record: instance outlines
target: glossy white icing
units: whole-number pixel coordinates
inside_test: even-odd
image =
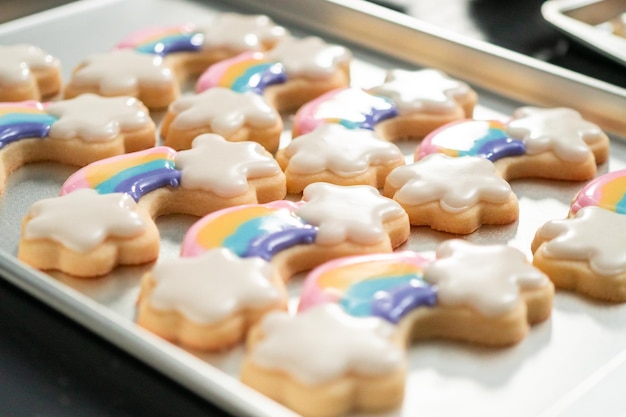
[[[213,132],[224,136],[228,136],[247,124],[254,127],[267,128],[276,124],[280,117],[261,95],[250,93],[238,93],[224,87],[215,87],[195,95],[181,98],[170,105],[169,111],[176,115],[171,126],[180,129],[192,129],[210,125]]]
[[[280,292],[271,282],[271,265],[259,257],[240,258],[227,249],[220,248],[207,251],[196,257],[166,259],[158,262],[152,273],[156,284],[150,296],[150,304],[154,309],[168,311],[177,311],[192,321],[201,324],[209,324],[222,320],[243,309],[268,307],[280,300]]]
[[[135,95],[140,85],[156,85],[160,87],[176,84],[175,77],[171,69],[164,63],[164,59],[157,55],[139,53],[131,49],[123,49],[100,54],[96,54],[89,57],[83,62],[81,68],[74,72],[70,83],[79,86],[98,86],[100,93],[111,96],[116,95]]]
[[[281,172],[280,167],[273,157],[266,152],[262,146],[254,142],[229,142],[221,136],[214,134],[203,134],[193,140],[191,149],[178,152],[175,157],[176,168],[182,171],[181,186],[188,189],[200,189],[213,192],[218,195],[226,198],[241,195],[248,189],[248,179],[261,178],[275,175]]]
[[[566,161],[584,161],[590,154],[589,146],[603,138],[604,134],[598,126],[583,119],[577,111],[567,108],[552,108],[546,109],[534,107],[521,107],[514,112],[513,119],[507,125],[507,133],[513,138],[523,140],[526,145],[527,154],[532,155],[547,152],[552,152],[559,158]]]
[[[540,249],[546,257],[570,260],[587,261],[592,271],[601,275],[608,276],[626,272],[626,216],[600,207],[589,206],[579,210],[573,218],[549,221],[538,230],[538,235],[547,241]]]
[[[72,99],[47,103],[46,111],[59,119],[51,127],[49,137],[53,139],[69,139],[77,137],[86,141],[104,141],[116,138],[120,133],[141,129],[151,123],[151,118],[143,105],[137,99],[130,97],[103,97],[93,94],[84,94]]]
[[[15,83],[22,83],[28,80],[31,75],[31,69],[42,69],[58,67],[59,61],[36,46],[25,44],[17,44],[15,45],[0,45],[0,85],[4,84],[9,85]]]
[[[538,288],[548,284],[548,277],[529,263],[524,253],[517,249],[506,245],[484,245],[471,243],[460,239],[451,239],[439,245],[436,251],[437,259],[424,269],[424,277],[427,282],[437,286],[438,300],[443,305],[468,307],[488,316],[494,316],[506,313],[518,303],[520,290]]]
[[[280,312],[274,312],[265,317],[261,324],[264,337],[254,348],[251,353],[252,361],[264,368],[282,371],[305,384],[310,385],[322,384],[346,375],[381,375],[392,372],[404,365],[403,351],[391,342],[395,330],[393,326],[381,319],[372,317],[365,318],[348,316],[338,305],[329,303],[314,307],[294,316]]]
[[[337,70],[339,65],[348,62],[351,58],[351,54],[349,50],[342,46],[328,44],[320,38],[316,37],[297,38],[289,37],[283,40],[274,48],[267,53],[268,57],[272,60],[280,62],[284,65],[288,77],[292,77],[303,76],[315,78],[326,77],[331,75]]]
[[[267,16],[263,15],[243,15],[235,13],[221,13],[215,21],[203,28],[199,28],[205,37],[204,42],[204,48],[225,47],[237,50],[263,50],[264,43],[272,44],[289,34],[284,28],[277,25]]]
[[[146,227],[145,223],[136,211],[136,202],[127,194],[120,193],[98,194],[94,189],[81,189],[60,197],[51,198],[38,201],[31,206],[29,212],[31,218],[27,223],[24,230],[24,238],[28,240],[37,239],[49,239],[59,243],[71,250],[83,253],[93,249],[110,237],[128,238],[136,236],[142,233]]]
[[[412,164],[395,168],[387,177],[388,183],[398,190],[394,198],[402,204],[417,205],[434,201],[438,201],[443,210],[452,213],[458,213],[466,210],[482,201],[494,203],[503,203],[509,200],[512,190],[508,183],[496,174],[494,164],[485,158],[477,157],[463,157],[459,158],[451,157],[441,154],[432,154]]]
[[[425,112],[446,113],[454,110],[459,107],[455,99],[461,98],[467,95],[471,90],[466,83],[451,78],[440,71],[432,69],[425,69],[416,71],[396,70],[388,71],[384,84],[368,90],[372,94],[388,97],[394,102],[400,115],[410,114],[416,112]]]
[[[328,170],[340,176],[351,177],[366,172],[369,167],[392,164],[405,161],[403,155],[397,146],[378,137],[373,131],[362,129],[348,129],[338,124],[326,124],[316,128],[313,132],[296,137],[285,149],[285,155],[290,158],[288,166],[290,171],[297,174],[313,174]]]
[[[405,213],[402,207],[391,199],[381,196],[377,189],[369,186],[340,186],[327,183],[315,183],[307,186],[303,192],[303,204],[296,209],[296,214],[308,223],[320,227],[315,242],[321,245],[335,245],[347,241],[366,245],[379,243],[386,235],[383,226],[383,222],[393,219]]]

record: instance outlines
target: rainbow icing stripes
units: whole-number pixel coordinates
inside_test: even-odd
[[[223,60],[213,65],[206,70],[199,79],[197,83],[197,91],[198,93],[214,87],[225,87],[239,93],[252,92],[256,94],[262,94],[268,86],[283,83],[287,81],[287,76],[283,64],[268,59],[265,54],[258,52],[245,52],[232,58]]]
[[[505,124],[495,120],[471,120],[467,119],[450,123],[439,128],[425,137],[418,149],[417,159],[421,159],[427,155],[435,153],[442,153],[452,157],[469,156],[477,156],[489,159],[493,162],[504,157],[523,155],[527,152],[523,141],[511,138],[507,133]]]
[[[307,224],[293,213],[300,204],[287,201],[277,201],[266,204],[245,205],[221,210],[206,216],[198,221],[188,230],[182,243],[181,256],[186,257],[197,256],[211,249],[224,247],[229,249],[239,256],[244,257],[258,256],[269,261],[279,251],[300,243],[313,243],[318,229]]]
[[[429,261],[415,253],[406,251],[387,254],[355,256],[330,261],[314,269],[307,277],[300,297],[299,312],[319,304],[329,302],[338,303],[349,314],[355,316],[376,316],[381,317],[393,323],[397,323],[413,309],[424,306],[433,307],[437,302],[437,294],[434,288],[424,281],[422,272]]]
[[[174,159],[177,151],[165,146],[161,146],[146,150],[113,157],[98,161],[84,167],[77,171],[68,178],[62,187],[61,194],[66,194],[80,188],[91,188],[102,194],[117,192],[122,192],[131,195],[136,202],[145,194],[160,187],[169,186],[176,187],[180,185],[181,171],[176,169]]]
[[[0,103],[0,149],[13,142],[26,138],[44,138],[48,136],[52,124],[59,119],[45,112],[42,104],[36,101],[23,101],[25,102],[5,103]]]
[[[396,106],[386,98],[370,94],[363,90],[356,88],[342,88],[326,93],[301,107],[295,115],[293,131],[295,136],[309,133],[322,124],[336,123],[350,129],[366,129],[373,130],[376,124],[384,120],[397,116]]]
[[[186,51],[193,52],[201,50],[204,42],[204,35],[196,31],[192,25],[180,25],[171,27],[155,28],[138,31],[132,34],[117,45],[118,49],[133,49],[139,53],[155,54],[163,56],[173,53]]]
[[[570,210],[572,214],[576,213],[582,208],[588,206],[596,206],[621,214],[626,214],[626,169],[623,169],[602,175],[591,181],[583,187],[572,201]]]

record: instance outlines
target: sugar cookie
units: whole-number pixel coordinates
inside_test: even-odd
[[[166,146],[161,146],[92,163],[72,174],[63,185],[61,193],[66,194],[81,188],[92,188],[103,194],[114,192],[128,193],[155,217],[165,214],[174,213],[202,216],[219,209],[243,204],[262,203],[284,198],[286,192],[285,177],[274,157],[255,142],[229,142],[219,135],[203,134],[194,139],[191,149],[178,152]]]
[[[354,127],[375,129],[384,139],[392,141],[400,139],[421,139],[436,128],[453,121],[471,117],[477,100],[477,94],[470,86],[463,82],[451,78],[439,71],[430,69],[416,71],[390,70],[384,83],[367,90],[352,88],[334,90],[313,101],[306,104],[296,113],[293,129],[294,137],[311,131],[321,124],[328,123],[340,123],[347,127]]]
[[[68,274],[80,277],[93,277],[107,274],[118,265],[135,265],[155,261],[159,252],[159,232],[149,214],[136,205],[135,201],[126,194],[116,193],[101,195],[92,190],[83,189],[64,196],[40,200],[31,206],[22,223],[22,230],[18,248],[18,258],[36,268],[44,270],[59,270]]]
[[[238,92],[252,92],[264,95],[268,102],[281,113],[295,110],[303,104],[329,91],[348,86],[350,82],[350,67],[351,53],[347,48],[337,45],[328,44],[318,37],[308,37],[304,38],[286,37],[268,52],[248,52],[212,65],[199,78],[196,89],[200,92],[219,86],[232,89]]]
[[[260,95],[253,93],[239,93],[223,87],[215,87],[207,90],[199,94],[180,98],[170,105],[161,125],[161,134],[164,144],[177,150],[189,149],[194,138],[202,133],[213,133],[218,134],[233,142],[252,141],[259,143],[270,152],[274,153],[278,149],[281,135],[283,130],[283,123],[280,114]]]
[[[0,102],[13,102],[48,99],[60,92],[62,83],[60,61],[40,48],[32,45],[24,44],[0,45]]]
[[[241,368],[241,380],[248,385],[306,417],[330,417],[343,415],[351,411],[378,412],[393,409],[403,401],[406,372],[406,362],[404,350],[398,345],[395,327],[375,317],[362,318],[349,316],[335,305],[327,304],[318,306],[295,316],[277,312],[270,313],[253,329],[248,341],[249,348]]]
[[[401,151],[397,146],[378,137],[373,131],[365,129],[348,129],[338,124],[330,124],[321,126],[309,133],[297,137],[286,146],[277,152],[276,159],[285,173],[287,180],[287,187],[288,193],[300,193],[307,185],[317,182],[326,182],[341,185],[367,185],[377,188],[382,188],[387,176],[394,168],[404,165],[404,157]]]
[[[286,308],[286,295],[283,283],[267,261],[257,257],[241,258],[224,248],[217,248],[193,257],[160,260],[151,271],[143,276],[137,315],[137,324],[164,338],[193,349],[214,351],[228,348],[242,341],[249,328],[270,310]]]
[[[446,125],[428,135],[419,146],[415,156],[416,160],[433,153],[443,153],[453,156],[475,155],[484,157],[493,161],[501,175],[508,181],[519,178],[539,178],[580,181],[592,179],[597,174],[597,165],[607,161],[610,146],[608,136],[597,126],[583,119],[578,112],[567,108],[551,108],[523,107],[516,110],[512,119],[507,122],[492,120],[466,120]]]
[[[575,215],[581,208],[589,206],[596,206],[621,214],[626,214],[626,168],[601,175],[587,183],[577,194],[573,199],[570,206],[570,216]]]
[[[531,247],[534,254],[533,264],[547,274],[557,288],[573,290],[601,300],[619,302],[626,302],[626,248],[623,243],[626,232],[626,215],[595,206],[585,206],[576,211],[574,215],[567,219],[549,221],[537,230]]]
[[[56,161],[72,165],[83,166],[100,159],[148,148],[154,146],[156,140],[155,125],[143,104],[136,99],[128,97],[106,98],[90,94],[86,94],[74,99],[45,103],[30,101],[11,103],[0,103],[0,174],[0,191],[2,191],[7,176],[22,165],[39,161]]]
[[[357,256],[338,259],[322,265],[310,272],[306,279],[300,298],[299,311],[307,311],[318,304],[335,303],[350,315],[360,317],[379,317],[400,327],[402,337],[407,344],[416,339],[441,338],[465,341],[490,346],[505,346],[520,342],[528,331],[529,325],[544,321],[550,317],[554,287],[546,275],[531,265],[521,251],[507,245],[480,245],[457,239],[442,242],[436,249],[436,259],[432,260],[417,253],[408,251],[383,254]]]
[[[412,164],[396,168],[387,176],[384,189],[384,195],[395,200],[407,211],[412,226],[429,226],[436,230],[459,234],[470,234],[483,225],[500,225],[515,222],[520,214],[518,201],[509,184],[497,174],[493,163],[486,159],[478,157],[470,157],[456,158],[441,154],[432,154]]]

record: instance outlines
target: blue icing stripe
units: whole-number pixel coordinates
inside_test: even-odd
[[[167,35],[158,40],[146,44],[140,45],[135,48],[136,52],[151,54],[166,55],[170,53],[186,51],[197,51],[201,49],[203,40],[202,34],[196,33],[191,33],[189,34],[177,34]]]
[[[102,182],[94,187],[98,193],[105,194],[119,192],[118,185],[125,182],[130,178],[143,176],[147,176],[151,172],[161,170],[164,168],[174,170],[174,161],[159,159],[151,162],[130,168],[124,170],[111,177],[107,180]]]
[[[305,223],[293,216],[286,216],[280,212],[273,215],[255,218],[249,220],[241,224],[233,234],[228,237],[223,241],[222,246],[229,249],[239,256],[244,257],[253,241],[263,235],[279,232],[287,229],[304,227]]]
[[[407,274],[403,275],[383,277],[379,278],[369,279],[356,283],[349,288],[343,295],[339,303],[347,313],[353,316],[366,317],[372,315],[371,304],[375,294],[380,291],[388,291],[392,288],[398,287],[407,284],[412,280],[417,279],[415,274]]]
[[[624,195],[617,203],[615,208],[615,212],[621,214],[626,214],[626,195]]]
[[[273,84],[281,83],[286,81],[286,76],[284,72],[284,67],[280,64],[273,62],[267,63],[260,63],[249,68],[235,80],[231,88],[233,91],[242,93],[247,92],[254,92],[258,94],[262,94],[266,87]]]
[[[36,122],[40,123],[51,124],[50,125],[58,120],[58,118],[51,115],[46,114],[26,113],[10,113],[6,114],[0,115],[0,126],[5,126],[10,124],[23,123],[27,123]]]

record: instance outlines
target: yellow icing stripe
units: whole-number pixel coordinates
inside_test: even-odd
[[[114,157],[109,161],[102,161],[89,166],[86,173],[86,179],[93,187],[109,179],[118,173],[130,168],[138,166],[157,160],[172,159],[167,152],[155,152],[152,153],[134,156],[130,157],[127,155],[120,157]]]
[[[343,266],[327,271],[317,279],[318,286],[322,289],[329,288],[334,288],[345,291],[354,284],[368,279],[377,278],[383,278],[387,276],[400,276],[419,272],[419,270],[415,265],[404,263],[390,263],[371,261],[373,262],[359,263]]]

